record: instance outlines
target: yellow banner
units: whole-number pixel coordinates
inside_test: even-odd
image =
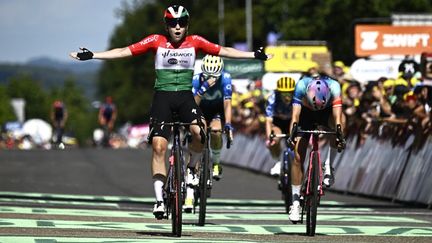
[[[265,48],[265,54],[272,54],[273,58],[265,62],[265,72],[306,72],[310,68],[315,66],[318,67],[320,61],[315,59],[314,57],[324,54],[329,54],[328,48],[325,46],[269,46]]]

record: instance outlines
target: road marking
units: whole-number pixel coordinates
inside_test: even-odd
[[[171,225],[170,221],[164,221],[168,223],[121,222],[97,222],[83,221],[49,220],[17,219],[0,219],[0,227],[41,228],[70,229],[105,230],[118,230],[141,231],[171,231]],[[356,226],[347,224],[342,226],[336,225],[318,225],[316,230],[317,234],[332,235],[349,235],[380,236],[423,236],[432,237],[432,227],[422,226]],[[184,232],[207,232],[253,234],[268,234],[295,233],[304,232],[305,226],[300,224],[294,225],[288,223],[283,225],[278,224],[272,225],[255,225],[233,224],[222,224],[224,225],[211,224],[201,227],[190,224],[184,224],[183,227]]]
[[[65,209],[47,208],[43,209],[39,208],[19,207],[10,207],[0,206],[0,213],[17,214],[33,214],[56,215],[83,216],[100,217],[111,217],[134,218],[155,218],[151,212],[129,211],[99,210],[91,209],[93,210],[85,209]],[[397,216],[356,215],[334,215],[318,214],[318,220],[323,221],[330,221],[349,222],[353,221],[360,222],[388,222],[411,223],[431,223],[428,221],[415,219],[413,218]],[[284,213],[280,214],[268,213],[255,214],[247,213],[249,214],[231,213],[207,213],[205,217],[209,220],[248,220],[252,219],[257,220],[288,220],[288,215]],[[196,214],[183,214],[185,220],[191,220],[197,219],[198,215]]]
[[[167,239],[166,237],[162,238],[151,237],[151,239],[143,239],[113,238],[86,238],[78,237],[74,238],[66,237],[34,237],[22,236],[24,237],[16,236],[0,236],[0,242],[3,243],[60,243],[81,243],[79,242],[88,243],[145,243],[172,243],[173,239],[171,238]],[[189,242],[193,243],[208,242],[224,242],[229,243],[242,242],[242,239],[234,239],[236,240],[228,239],[210,239],[208,240],[200,238],[192,238],[183,236],[182,238],[175,238],[175,242]],[[247,242],[255,242],[253,241],[247,240]]]

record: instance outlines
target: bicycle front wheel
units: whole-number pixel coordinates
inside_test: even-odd
[[[289,213],[290,206],[292,205],[292,196],[291,169],[291,165],[288,151],[285,151],[282,163],[280,176],[279,178],[280,182],[280,186],[282,193],[282,198],[284,201],[286,212],[287,213]]]
[[[320,169],[318,165],[318,153],[312,153],[312,163],[311,174],[309,180],[309,184],[310,194],[306,198],[306,211],[307,215],[306,226],[306,234],[310,236],[314,236],[315,235],[317,215],[317,209],[319,202],[319,185],[320,187],[319,180],[319,173]]]
[[[205,224],[206,213],[206,209],[208,190],[209,190],[207,181],[209,180],[210,176],[210,172],[209,168],[210,152],[208,148],[204,149],[203,157],[201,165],[201,169],[199,189],[199,218],[198,225],[200,226],[204,226]]]
[[[175,170],[174,177],[174,190],[173,197],[174,197],[172,201],[174,204],[172,208],[172,232],[174,236],[180,237],[182,232],[182,206],[183,202],[182,189],[183,175],[181,158],[180,151],[177,147],[174,153],[174,166]]]

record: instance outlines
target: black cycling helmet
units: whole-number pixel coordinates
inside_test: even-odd
[[[164,20],[166,24],[172,27],[177,25],[178,24],[182,27],[188,26],[189,18],[190,17],[188,12],[187,9],[180,5],[172,5],[167,8],[164,13]]]

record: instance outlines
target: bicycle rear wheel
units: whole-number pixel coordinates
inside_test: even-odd
[[[207,183],[210,177],[209,164],[210,156],[210,152],[208,148],[205,148],[204,150],[202,162],[201,166],[201,170],[199,189],[199,218],[198,225],[200,226],[205,226],[206,210],[207,201],[208,189],[209,189]]]
[[[306,202],[306,211],[307,215],[306,224],[306,234],[310,236],[314,236],[315,235],[317,215],[317,209],[319,201],[319,173],[320,169],[318,165],[318,157],[317,153],[312,153],[312,170],[310,178],[310,186],[309,184],[310,193],[307,197]]]
[[[172,232],[174,236],[180,237],[182,232],[182,203],[183,205],[182,187],[183,175],[181,158],[180,154],[180,150],[177,148],[174,153],[174,166],[175,170],[174,177],[174,190],[172,203],[173,201],[174,205],[172,207]]]

